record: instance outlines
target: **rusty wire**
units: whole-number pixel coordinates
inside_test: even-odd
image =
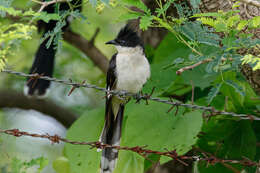
[[[70,80],[63,80],[37,74],[38,73],[31,74],[27,74],[25,73],[8,70],[3,70],[2,72],[19,76],[31,78],[37,80],[37,79],[41,79],[50,81],[63,84],[72,86],[72,88],[69,94],[76,88],[82,87],[85,88],[91,88],[121,97],[131,97],[138,101],[143,100],[151,100],[153,101],[171,105],[177,109],[177,111],[179,106],[189,108],[193,110],[195,109],[204,111],[203,115],[208,118],[213,116],[220,115],[226,115],[241,118],[239,119],[255,120],[259,121],[260,117],[259,117],[252,115],[242,114],[238,114],[233,112],[229,112],[217,110],[213,107],[201,106],[193,104],[188,104],[175,101],[171,100],[172,99],[167,100],[159,98],[151,97],[151,94],[143,94],[145,95],[139,94],[135,94],[124,91],[108,90],[104,88],[94,85],[85,83],[85,80],[81,83],[74,82]]]
[[[18,130],[20,129],[10,129],[6,130],[0,129],[0,133],[1,133],[17,137],[26,136],[30,136],[30,137],[47,139],[53,144],[62,142],[67,143],[74,145],[87,145],[91,147],[92,148],[104,149],[105,148],[113,148],[119,150],[124,150],[134,152],[146,158],[147,154],[154,154],[169,157],[185,165],[185,166],[189,166],[188,165],[185,161],[189,160],[194,161],[204,161],[212,165],[219,163],[225,164],[226,163],[239,164],[245,166],[249,166],[249,167],[253,166],[260,167],[259,163],[252,161],[247,158],[245,158],[242,160],[220,159],[211,154],[195,148],[196,149],[193,150],[198,151],[198,155],[191,156],[187,155],[178,155],[176,151],[176,150],[157,151],[149,149],[148,148],[147,150],[148,146],[136,146],[132,147],[124,146],[114,146],[106,144],[102,144],[102,143],[98,141],[90,142],[73,141],[65,138],[63,138],[57,135],[42,134],[30,133],[23,131]]]
[[[227,163],[238,164],[245,166],[253,166],[260,167],[260,163],[255,162],[245,158],[242,160],[220,159],[211,154],[204,152],[200,150],[200,155],[194,156],[189,156],[181,155],[181,156],[177,154],[176,150],[161,152],[163,151],[158,151],[147,149],[147,146],[137,146],[133,147],[121,146],[114,146],[106,144],[102,144],[100,141],[88,142],[74,141],[55,135],[30,133],[16,129],[10,129],[6,130],[0,129],[0,133],[11,135],[16,137],[27,136],[38,138],[48,139],[53,144],[62,142],[67,143],[74,145],[87,145],[93,148],[97,148],[101,149],[108,148],[113,148],[119,150],[125,150],[134,152],[146,158],[146,154],[155,154],[172,158],[187,166],[189,165],[184,160],[201,161],[205,161],[209,164],[213,165],[217,163],[221,163],[223,164]],[[175,106],[176,108],[175,116],[178,111],[178,107],[181,106],[193,109],[204,110],[203,114],[204,116],[206,111],[210,113],[207,118],[211,116],[222,115],[228,115],[242,119],[256,120],[260,121],[260,118],[252,115],[241,114],[237,114],[232,112],[220,111],[217,110],[212,107],[201,106],[193,104],[193,98],[192,100],[192,104],[186,104],[172,101],[172,99],[168,100],[163,100],[159,98],[155,98],[151,97],[154,90],[154,88],[150,95],[145,95],[135,94],[124,91],[119,91],[109,90],[109,91],[104,88],[89,84],[85,84],[85,80],[81,83],[76,83],[71,81],[62,80],[45,76],[41,74],[26,74],[21,72],[17,72],[9,70],[3,70],[2,72],[30,78],[30,80],[36,79],[41,79],[59,83],[67,85],[71,85],[72,87],[68,95],[70,95],[75,89],[80,87],[96,89],[111,94],[116,95],[121,97],[130,96],[138,101],[142,100],[146,100],[146,102],[150,100],[167,104],[172,105],[168,112],[170,112]],[[41,4],[41,8],[39,10],[40,12],[44,8],[52,3],[51,1],[50,4]]]

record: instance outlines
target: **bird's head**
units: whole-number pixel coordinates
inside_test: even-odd
[[[111,44],[115,45],[117,49],[119,52],[123,50],[129,50],[135,48],[139,48],[143,49],[143,44],[140,38],[135,31],[132,30],[129,26],[130,25],[127,25],[123,28],[122,28],[115,39],[110,41],[106,42],[106,44]]]

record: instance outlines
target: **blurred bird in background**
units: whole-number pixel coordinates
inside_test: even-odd
[[[56,46],[57,46],[53,39],[48,47],[47,48],[47,44],[51,37],[48,37],[42,42],[38,48],[37,52],[36,52],[34,61],[30,70],[30,74],[37,73],[37,74],[52,77],[54,68],[54,62],[56,51]],[[50,81],[40,79],[36,79],[28,78],[24,90],[25,95],[31,96],[42,97],[47,94],[47,90],[50,86]],[[49,5],[43,9],[43,12],[46,12],[50,14],[58,13],[61,14],[69,10],[76,10],[81,11],[82,7],[82,0],[73,0],[70,2],[65,2]],[[56,20],[51,20],[47,23],[41,20],[37,22],[38,32],[43,32],[42,38],[43,37],[47,34],[51,33],[55,28],[57,25],[58,21]],[[62,32],[69,28],[72,17],[73,16],[67,16],[65,20],[66,24],[61,28]]]

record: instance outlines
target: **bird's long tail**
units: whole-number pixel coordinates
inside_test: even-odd
[[[124,104],[117,104],[116,109],[114,104],[112,107],[112,101],[110,101],[110,105],[107,100],[106,111],[105,126],[104,126],[100,139],[102,144],[116,145],[116,146],[120,145],[120,140],[121,136],[122,126],[124,111]],[[116,165],[116,163],[118,156],[118,150],[110,148],[104,148],[102,152],[101,165],[101,169],[100,173],[112,173]],[[116,116],[114,112],[118,112]]]
[[[47,39],[41,43],[36,53],[34,61],[32,66],[30,70],[30,74],[35,73],[39,73],[37,74],[52,77],[53,73],[54,64],[54,60],[56,52],[55,46],[53,40],[49,47],[48,49],[46,46],[47,41],[48,43],[48,39]],[[36,96],[43,96],[47,93],[46,92],[50,85],[50,81],[39,79],[28,78],[27,81],[25,88],[25,94],[31,96],[35,95]]]
[[[54,60],[56,52],[56,51],[53,39],[50,45],[47,49],[46,44],[48,42],[50,38],[45,39],[42,43],[41,43],[35,55],[35,57],[34,61],[30,70],[30,74],[35,73],[37,73],[41,75],[52,77],[54,69]],[[28,78],[26,84],[24,88],[24,92],[26,95],[33,96],[43,96],[46,94],[47,90],[50,86],[50,81],[40,79],[36,79]],[[43,31],[43,37],[47,34],[52,33],[55,28],[57,24],[58,21],[54,20],[51,20],[47,23],[42,20],[39,20],[37,24],[38,30],[39,31]],[[73,0],[69,3],[73,5],[73,10],[76,10],[81,11],[82,5],[82,0]],[[51,5],[50,5],[43,9],[43,11],[44,11],[50,14],[51,14],[55,13],[56,7],[57,6]],[[70,4],[66,2],[60,4],[58,9],[62,11],[71,9],[71,5],[68,5]],[[62,32],[69,28],[70,22],[71,17],[67,17],[66,20],[66,25],[61,28]]]

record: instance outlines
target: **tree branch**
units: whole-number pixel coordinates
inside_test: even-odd
[[[257,7],[260,8],[260,2],[259,1],[251,0],[240,0],[240,1],[249,5],[252,5]]]
[[[41,4],[41,6],[39,10],[37,11],[40,12],[46,7],[52,4],[58,3],[61,2],[67,2],[67,0],[55,0],[43,2],[36,0],[31,0],[36,3]]]
[[[23,95],[23,94],[13,90],[7,89],[9,90],[0,90],[0,108],[18,108],[27,110],[32,109],[51,116],[52,117],[63,124],[67,128],[71,126],[73,122],[77,119],[77,115],[73,113],[69,110],[65,108],[59,106],[55,103],[49,100],[45,100],[33,98],[29,98]]]
[[[192,69],[202,64],[208,63],[209,62],[213,60],[211,59],[204,59],[206,60],[199,61],[199,62],[189,66],[184,67],[176,71],[177,76],[178,75],[181,75],[184,71]]]
[[[80,35],[70,30],[67,30],[64,34],[63,36],[65,41],[67,41],[67,42],[80,50],[90,58],[96,66],[100,68],[104,73],[106,73],[108,68],[109,62],[105,55],[96,47],[95,46],[93,42],[95,41],[93,40],[96,36],[98,32],[98,29],[96,33],[92,38],[92,41],[89,41],[84,38]]]

